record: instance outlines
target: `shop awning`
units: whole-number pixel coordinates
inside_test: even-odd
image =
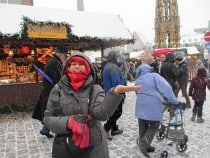
[[[23,16],[27,17],[35,21],[41,21],[45,22],[49,21],[58,23],[63,22],[67,23],[72,26],[71,29],[73,34],[81,38],[87,36],[92,38],[96,38],[96,44],[92,40],[88,47],[86,41],[81,41],[84,42],[77,45],[86,45],[87,50],[92,44],[93,49],[97,47],[102,44],[104,48],[111,47],[119,45],[128,43],[132,40],[132,36],[124,24],[121,20],[117,15],[109,14],[97,13],[81,11],[75,11],[58,9],[37,7],[31,6],[20,5],[4,4],[0,4],[0,18],[1,22],[0,27],[0,32],[4,35],[12,36],[12,34],[20,33],[21,29],[21,24]],[[69,43],[65,40],[66,44]],[[71,45],[73,47],[72,42]]]

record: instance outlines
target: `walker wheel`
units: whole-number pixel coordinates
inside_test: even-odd
[[[176,146],[177,151],[182,152],[184,152],[187,148],[187,144],[185,143],[177,143]]]
[[[167,158],[168,156],[168,152],[166,151],[162,151],[161,153],[161,157],[159,158]]]
[[[162,140],[166,137],[165,136],[164,132],[161,132],[159,131],[156,136],[156,137],[158,140]]]

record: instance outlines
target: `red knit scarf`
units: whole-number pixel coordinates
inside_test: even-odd
[[[86,72],[88,71],[80,72],[76,72],[68,71],[68,72],[67,74],[70,79],[70,84],[76,92],[77,91],[83,86],[83,85],[89,73]]]

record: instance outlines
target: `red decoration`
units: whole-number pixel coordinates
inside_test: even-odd
[[[30,51],[29,47],[25,46],[21,48],[22,55],[23,54],[29,54],[30,52]]]

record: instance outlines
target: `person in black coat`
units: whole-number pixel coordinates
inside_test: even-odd
[[[183,57],[179,55],[177,55],[175,59],[176,67],[177,65],[178,76],[177,81],[178,79],[179,86],[176,92],[176,94],[177,98],[180,90],[182,91],[182,96],[184,96],[186,101],[186,108],[191,108],[191,103],[189,97],[187,93],[187,87],[189,78],[188,75],[188,67],[187,63],[185,59],[183,59]]]
[[[44,116],[44,112],[46,108],[49,96],[50,93],[55,84],[59,81],[63,73],[63,65],[65,61],[67,58],[68,49],[67,48],[63,46],[59,46],[55,51],[55,53],[52,58],[49,59],[46,64],[44,68],[44,72],[52,79],[53,83],[53,84],[48,81],[47,79],[43,78],[42,87],[39,99],[34,109],[32,116],[33,119],[36,119],[42,122]],[[53,136],[54,135],[50,134],[50,130],[44,125],[40,132],[40,134],[47,136],[48,138],[52,138]]]
[[[175,95],[176,93],[176,91],[178,87],[177,77],[178,73],[176,67],[174,63],[175,59],[175,55],[172,53],[170,53],[166,55],[166,59],[162,65],[160,72],[160,75],[164,77],[168,82],[171,86],[174,92]]]

